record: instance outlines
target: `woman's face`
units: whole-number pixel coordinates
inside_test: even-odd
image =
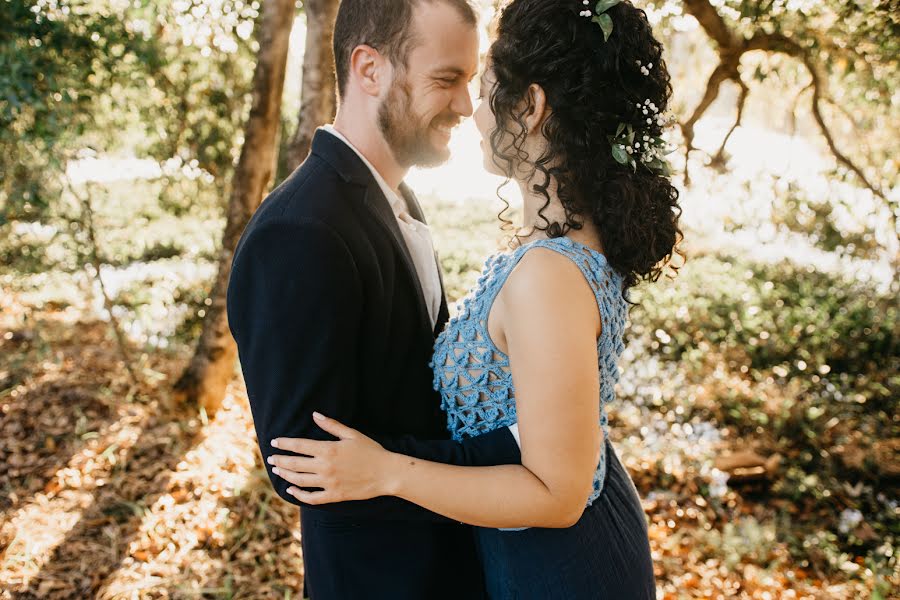
[[[481,137],[481,147],[483,154],[483,161],[485,169],[490,173],[502,176],[507,176],[494,161],[494,154],[491,142],[491,134],[496,128],[496,119],[490,104],[490,96],[496,81],[494,73],[489,61],[481,77],[479,84],[480,91],[478,96],[479,104],[474,113],[474,120]]]

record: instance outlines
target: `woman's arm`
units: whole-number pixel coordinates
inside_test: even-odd
[[[313,504],[388,495],[399,496],[445,516],[474,525],[489,527],[566,527],[575,523],[583,512],[600,452],[599,421],[599,380],[596,345],[600,322],[594,294],[576,265],[555,251],[537,248],[528,252],[508,279],[492,310],[491,330],[499,347],[507,346],[515,389],[523,464],[491,467],[461,467],[425,461],[387,452],[367,437],[330,419],[316,418],[320,426],[341,439],[337,442],[314,442],[303,440],[277,440],[279,448],[293,450],[307,457],[279,458],[279,475],[299,486],[320,488],[324,491],[288,490],[302,502]]]

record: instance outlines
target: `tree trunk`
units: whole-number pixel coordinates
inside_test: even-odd
[[[221,405],[227,385],[233,377],[237,351],[228,326],[226,310],[226,293],[234,250],[243,231],[271,183],[276,157],[276,145],[290,34],[295,12],[295,0],[265,0],[257,35],[259,46],[257,61],[253,77],[253,92],[251,109],[244,131],[244,142],[233,178],[227,212],[227,219],[218,260],[218,268],[200,338],[191,362],[175,385],[176,398],[182,402],[196,402],[211,416]]]
[[[333,119],[336,108],[335,79],[332,43],[335,21],[339,0],[307,0],[304,4],[307,27],[302,80],[302,97],[297,129],[288,146],[287,166],[292,171],[307,157],[315,129]]]

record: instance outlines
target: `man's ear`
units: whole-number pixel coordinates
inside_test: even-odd
[[[539,131],[549,113],[549,109],[546,102],[546,96],[542,87],[537,84],[531,84],[528,89],[526,95],[526,100],[528,108],[524,116],[524,120],[529,134]]]
[[[354,48],[350,58],[350,79],[355,82],[365,94],[376,97],[380,95],[385,61],[384,57],[375,49],[370,46],[363,44]]]

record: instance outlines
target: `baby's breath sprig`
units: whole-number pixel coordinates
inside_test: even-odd
[[[659,114],[659,109],[648,99],[642,104],[636,103],[637,108],[646,120],[646,127],[642,126],[636,129],[632,124],[620,123],[617,128],[615,135],[608,137],[611,147],[612,156],[620,164],[629,165],[636,171],[638,161],[656,175],[669,176],[671,171],[666,156],[673,151],[662,137],[651,135],[650,128],[655,122],[661,129],[670,126],[671,120]]]

